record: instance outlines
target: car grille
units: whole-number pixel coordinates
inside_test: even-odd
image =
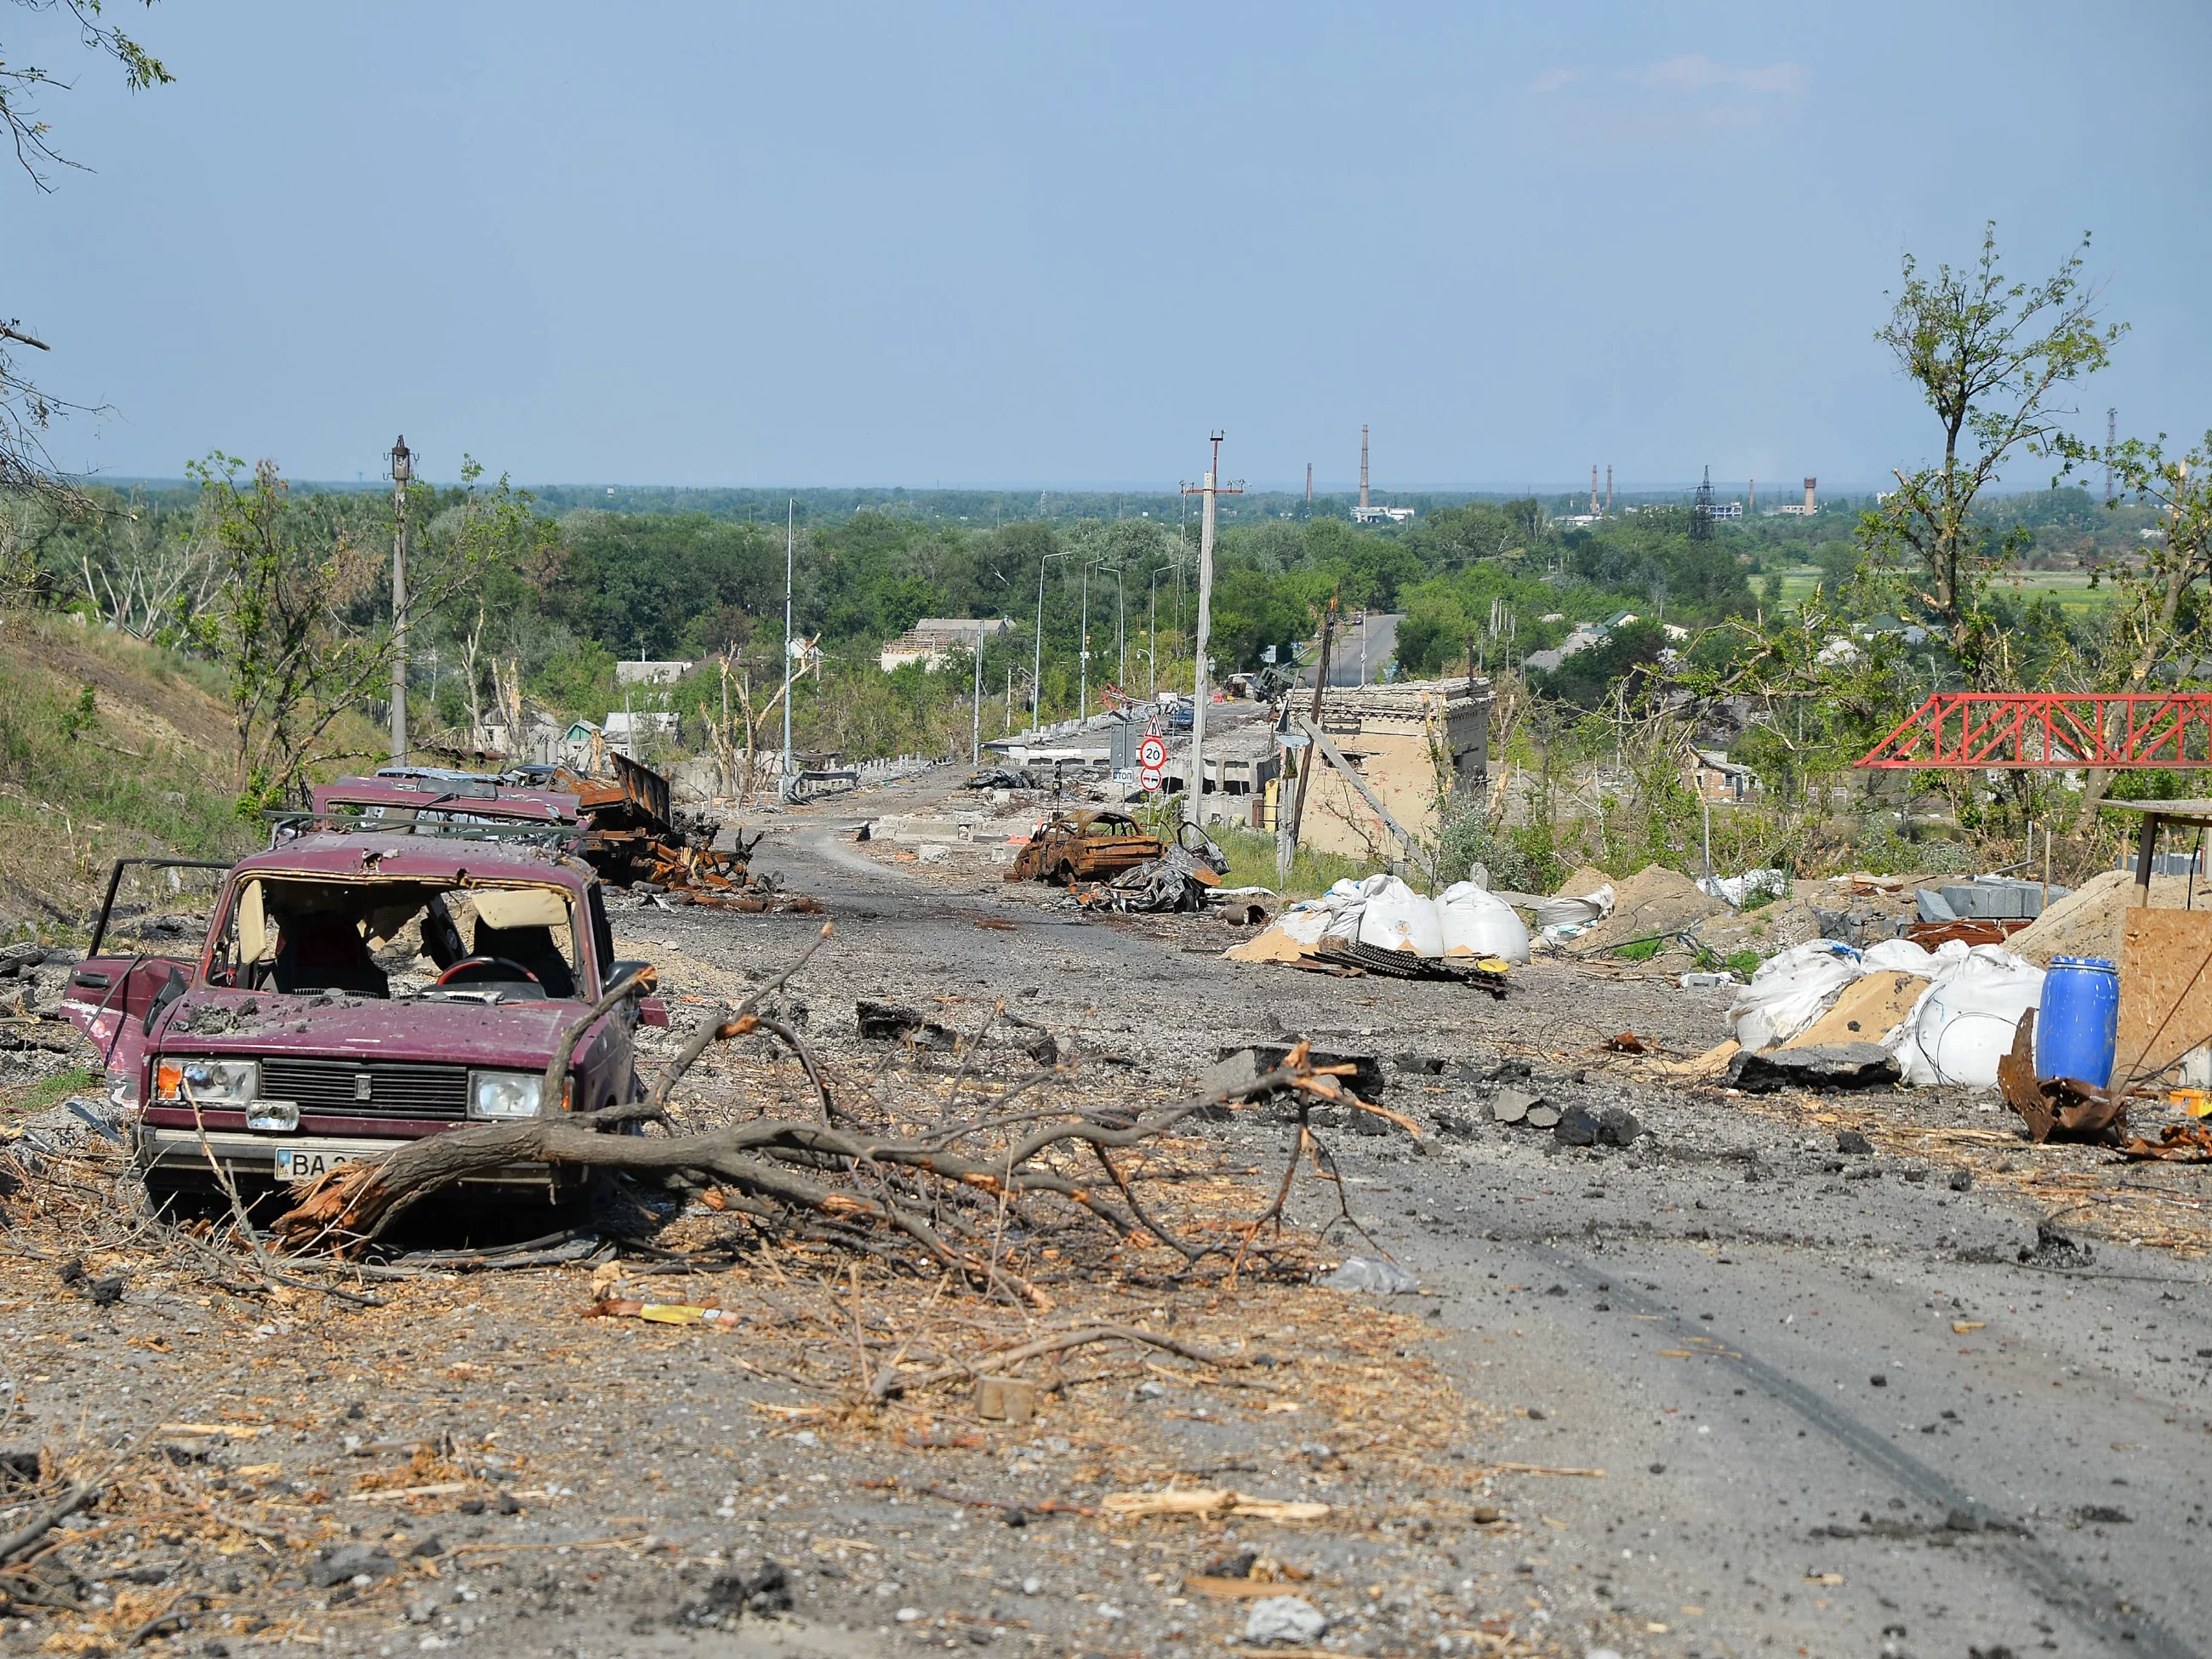
[[[278,1057],[262,1059],[258,1093],[264,1099],[295,1101],[303,1113],[362,1118],[428,1118],[459,1120],[466,1116],[468,1093],[467,1067],[451,1065],[368,1062]],[[368,1098],[362,1098],[359,1079],[368,1079]]]

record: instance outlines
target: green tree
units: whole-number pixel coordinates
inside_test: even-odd
[[[2000,690],[2011,676],[2008,641],[1987,602],[1990,579],[2014,560],[2027,539],[2025,532],[1997,532],[1976,520],[1975,501],[2015,453],[2055,461],[2062,475],[2087,452],[2061,423],[2075,411],[2057,401],[2073,381],[2105,366],[2124,325],[2100,325],[2097,291],[2081,280],[2087,236],[2051,276],[2033,283],[2012,281],[2002,271],[1992,222],[1973,266],[1958,270],[1945,264],[1929,276],[1909,253],[1891,318],[1876,335],[1936,413],[1943,437],[1940,463],[1896,475],[1899,489],[1863,516],[1857,534],[1876,567],[1895,573],[1906,605],[1943,639],[1970,688]]]
[[[264,459],[254,468],[250,486],[239,482],[243,462],[218,453],[189,469],[202,488],[222,577],[215,602],[193,620],[191,642],[226,672],[234,724],[234,770],[241,811],[251,811],[299,799],[313,769],[346,753],[337,735],[342,715],[362,704],[389,676],[394,647],[392,630],[360,621],[383,581],[382,550],[366,547],[350,532],[329,496],[294,501],[274,462]],[[434,612],[449,601],[474,568],[470,555],[452,554],[411,587],[405,617]]]

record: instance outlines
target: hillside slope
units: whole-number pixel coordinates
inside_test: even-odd
[[[234,811],[228,711],[205,666],[67,617],[10,616],[0,621],[0,940],[34,933],[58,942],[82,929],[96,903],[111,861],[118,856],[166,853],[211,859],[234,856],[258,841],[258,828]]]

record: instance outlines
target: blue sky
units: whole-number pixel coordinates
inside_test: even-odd
[[[167,477],[215,447],[312,478],[372,474],[399,430],[444,478],[467,452],[525,482],[1168,487],[1201,469],[1207,429],[1227,428],[1224,470],[1260,483],[1347,485],[1370,422],[1378,487],[1564,485],[1607,463],[1625,486],[1715,478],[1864,484],[1926,454],[1933,425],[1872,341],[1903,252],[1964,259],[1991,217],[2018,274],[2039,275],[2094,229],[2091,269],[2134,332],[2081,401],[2095,436],[2115,403],[2125,432],[2212,427],[2211,9],[2197,4],[1972,3],[1003,7],[939,5],[290,4],[169,0],[130,22],[179,81],[135,96],[42,21],[0,6],[0,56],[70,72],[76,85],[42,100],[61,149],[93,171],[55,173],[52,194],[0,176],[0,305],[54,345],[34,366],[48,390],[112,412],[70,421],[53,446],[63,465]]]

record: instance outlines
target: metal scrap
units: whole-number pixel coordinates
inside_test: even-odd
[[[745,913],[817,914],[820,906],[811,897],[781,892],[772,878],[751,871],[750,856],[761,836],[747,840],[740,834],[731,848],[716,848],[720,823],[708,813],[683,813],[673,807],[667,778],[619,753],[610,753],[612,779],[580,775],[562,766],[551,771],[552,786],[576,795],[582,834],[575,849],[609,885],[653,894],[668,894],[685,902]]]
[[[2022,1012],[2010,1051],[1998,1060],[1998,1083],[2007,1103],[2028,1126],[2033,1143],[2040,1146],[2051,1139],[2118,1144],[2126,1138],[2125,1100],[2075,1079],[2038,1079],[2033,1059],[2033,1036],[2037,1011],[2032,1008]]]
[[[1078,903],[1085,908],[1129,913],[1191,912],[1198,909],[1221,878],[1204,860],[1180,847],[1170,847],[1158,858],[1123,871],[1112,879],[1078,890]]]

